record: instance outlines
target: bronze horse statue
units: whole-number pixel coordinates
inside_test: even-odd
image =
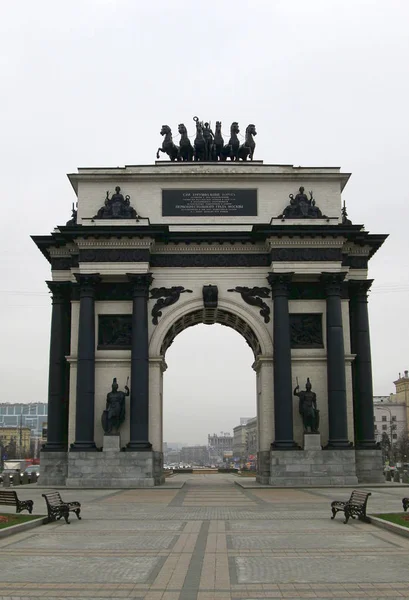
[[[203,135],[203,124],[198,117],[192,117],[196,124],[196,137],[194,141],[194,160],[197,161],[202,161],[202,162],[206,160],[206,141]]]
[[[193,160],[194,153],[194,149],[189,139],[186,126],[183,124],[179,124],[178,131],[181,136],[179,143],[180,144],[179,149],[180,160],[183,161],[189,161],[189,162]]]
[[[221,156],[224,144],[224,140],[222,136],[221,129],[221,123],[220,121],[216,121],[214,138],[213,143],[213,160],[221,160]]]
[[[240,132],[239,127],[237,122],[232,122],[230,129],[230,137],[229,141],[227,145],[223,146],[221,153],[220,160],[225,162],[229,157],[233,161],[238,160],[238,155],[240,144],[237,135]]]
[[[257,135],[256,129],[254,124],[249,124],[246,129],[245,140],[244,144],[242,144],[239,148],[238,154],[238,158],[246,161],[248,156],[250,161],[252,161],[256,144],[253,138],[253,136]]]
[[[168,155],[171,161],[180,160],[179,153],[179,147],[174,144],[172,136],[172,131],[168,125],[163,125],[160,132],[160,135],[165,136],[162,145],[162,147],[157,150],[156,158],[159,159],[160,157],[160,152],[164,153]]]

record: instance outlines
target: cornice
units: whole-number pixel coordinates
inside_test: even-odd
[[[334,238],[330,237],[324,239],[320,238],[304,238],[284,237],[276,238],[270,237],[266,239],[266,243],[271,248],[297,248],[301,247],[306,248],[306,247],[313,248],[317,247],[320,248],[340,248],[344,246],[345,242],[345,237]]]
[[[152,249],[152,254],[235,254],[256,254],[269,252],[265,243],[253,243],[251,242],[222,244],[224,243],[208,243],[204,242],[201,244],[188,244],[184,243],[174,244],[171,243],[167,244],[156,243]]]
[[[201,178],[227,181],[231,180],[260,181],[266,180],[285,181],[335,181],[340,182],[341,192],[350,178],[350,173],[341,173],[339,167],[295,167],[291,165],[265,165],[260,161],[247,162],[241,163],[199,163],[201,164],[179,162],[175,163],[165,162],[160,162],[153,165],[140,165],[111,168],[79,168],[77,173],[67,174],[76,195],[78,191],[78,183],[84,181],[112,182],[113,180],[122,182],[127,181],[150,181],[159,182],[163,180],[187,181],[192,180],[196,181]]]
[[[357,245],[352,242],[348,242],[344,245],[343,249],[343,253],[347,254],[351,256],[369,256],[371,253],[372,247],[368,245],[365,245],[361,246]]]
[[[154,243],[154,238],[133,238],[125,237],[123,238],[111,238],[107,239],[93,238],[77,238],[76,242],[78,249],[103,249],[107,248],[112,249],[118,248],[123,249],[149,249]]]

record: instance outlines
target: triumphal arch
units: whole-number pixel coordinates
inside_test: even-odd
[[[68,176],[78,201],[70,220],[47,235],[32,238],[51,265],[51,278],[47,283],[52,295],[48,421],[48,438],[41,455],[43,485],[125,488],[163,484],[162,424],[163,388],[166,352],[177,334],[192,325],[219,323],[235,329],[244,337],[254,353],[258,425],[258,482],[279,486],[345,484],[380,481],[381,475],[380,453],[374,440],[372,376],[367,297],[372,281],[367,278],[368,262],[387,236],[372,234],[348,218],[341,196],[350,176],[336,168],[307,168],[268,164],[253,159],[254,147],[236,152],[233,142],[224,154],[216,149],[216,137],[207,139],[201,154],[198,122],[198,145],[186,150],[181,142],[176,151],[164,142],[162,147],[172,160],[120,168],[82,168]],[[320,418],[307,428],[298,408],[307,379],[314,394]]]

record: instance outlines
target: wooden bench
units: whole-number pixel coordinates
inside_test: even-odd
[[[33,509],[33,504],[34,504],[32,500],[20,500],[18,499],[16,491],[12,490],[0,490],[0,505],[11,505],[16,506],[16,513],[20,513],[21,511],[26,510],[31,514]]]
[[[332,515],[331,519],[334,519],[337,512],[340,511],[344,512],[345,516],[344,524],[346,524],[350,517],[355,518],[355,516],[364,521],[369,521],[366,514],[367,501],[371,493],[355,490],[351,494],[349,500],[345,501],[333,501],[331,504]]]
[[[81,518],[80,514],[81,508],[81,504],[75,501],[73,502],[64,502],[61,497],[59,492],[52,492],[45,494],[41,494],[45,499],[47,507],[48,515],[48,520],[49,522],[57,520],[64,518],[67,524],[70,524],[69,517],[69,512],[74,512],[79,520]]]
[[[402,499],[402,503],[404,511],[406,512],[409,506],[409,497],[406,497]]]

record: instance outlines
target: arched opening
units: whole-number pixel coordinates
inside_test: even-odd
[[[167,367],[163,383],[163,421],[164,463],[170,465],[242,467],[257,470],[258,429],[257,424],[257,375],[253,367],[261,352],[260,344],[252,328],[240,317],[226,310],[216,309],[211,311],[201,309],[185,314],[175,321],[164,336],[160,354],[165,358]],[[205,324],[215,324],[206,328]]]

